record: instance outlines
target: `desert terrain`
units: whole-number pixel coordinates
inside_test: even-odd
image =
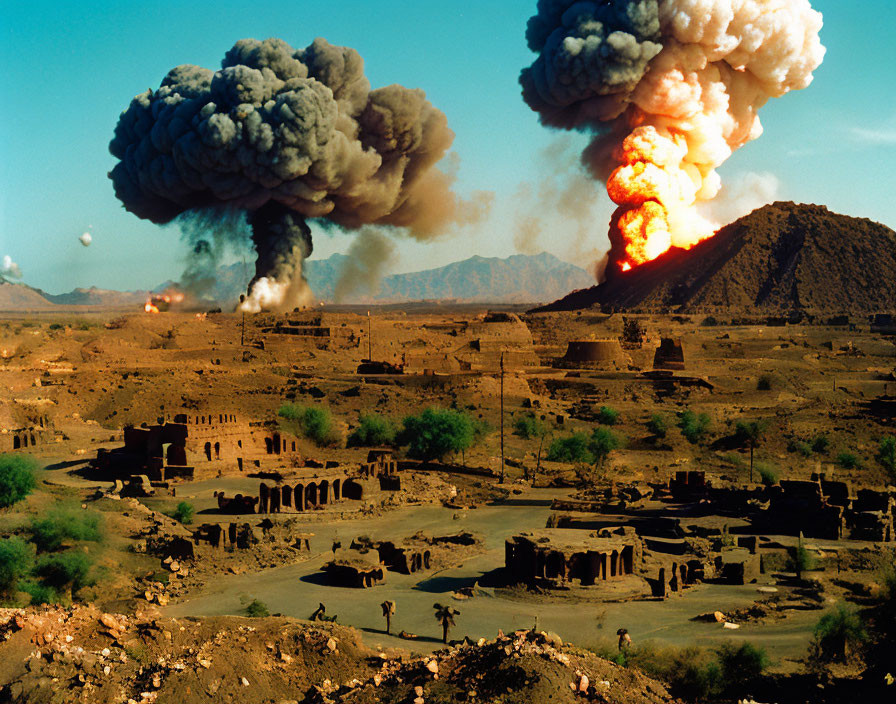
[[[532,682],[562,681],[555,693],[608,701],[688,701],[686,688],[656,664],[690,648],[702,655],[747,642],[767,654],[766,676],[735,696],[798,696],[810,679],[833,702],[875,659],[867,653],[822,666],[811,654],[819,619],[834,608],[873,609],[887,565],[892,568],[893,478],[878,457],[881,440],[894,434],[896,344],[892,335],[860,317],[794,322],[699,315],[634,315],[585,311],[528,313],[521,307],[422,305],[367,310],[329,307],[283,315],[191,312],[51,311],[2,317],[2,449],[37,460],[37,484],[31,495],[0,513],[4,535],[34,543],[35,523],[68,512],[70,524],[90,515],[102,536],[70,530],[46,550],[86,554],[87,574],[49,594],[26,584],[10,592],[5,620],[4,696],[11,701],[401,701],[418,685],[429,702],[473,698],[462,660],[519,658],[521,680],[508,685],[505,701],[525,701]],[[448,410],[469,420],[472,434],[459,453],[446,448],[427,454],[399,437],[357,437],[373,416],[398,426],[428,409]],[[609,450],[577,455],[570,438],[590,439],[597,428],[616,438]],[[761,426],[751,454],[738,423]],[[449,661],[452,675],[437,681],[425,667]],[[630,662],[616,648],[620,628],[631,637]],[[325,434],[307,423],[308,408],[327,418]],[[432,603],[452,609],[444,635]],[[493,683],[483,683],[481,696],[498,697]],[[659,680],[633,679],[639,666]],[[394,604],[387,634],[383,603]]]

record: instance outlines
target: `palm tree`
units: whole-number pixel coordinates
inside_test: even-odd
[[[736,426],[736,436],[740,441],[748,446],[750,450],[750,482],[753,483],[754,450],[761,442],[768,425],[768,421],[764,420],[754,420],[756,421],[738,422]]]
[[[440,622],[443,630],[443,643],[447,644],[448,640],[449,628],[455,625],[454,616],[459,614],[460,612],[449,606],[443,606],[437,602],[433,607],[435,610],[435,619]]]
[[[381,605],[384,616],[386,620],[386,633],[390,635],[391,627],[391,618],[395,612],[396,606],[394,602],[386,599]]]

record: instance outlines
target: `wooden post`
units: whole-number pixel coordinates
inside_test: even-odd
[[[500,483],[504,484],[505,476],[505,460],[504,437],[504,351],[502,351],[500,361],[500,434],[501,456],[501,464]]]
[[[372,361],[372,326],[370,312],[368,309],[367,313],[368,321],[368,360]]]

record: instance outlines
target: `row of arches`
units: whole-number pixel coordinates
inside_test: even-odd
[[[266,453],[270,455],[275,454],[279,455],[282,452],[296,452],[296,444],[295,440],[291,440],[291,451],[290,448],[290,441],[281,438],[280,433],[276,433],[271,437],[265,437],[265,445]]]
[[[17,449],[24,448],[29,446],[29,438],[30,440],[30,445],[33,446],[37,445],[34,433],[29,433],[23,432],[23,433],[13,435],[13,449]]]
[[[206,459],[210,461],[212,460],[212,453],[214,450],[214,459],[221,459],[220,448],[220,443],[216,441],[213,445],[211,442],[206,442],[204,446],[204,451]]]
[[[259,513],[301,512],[322,507],[345,498],[361,499],[361,487],[354,481],[336,478],[331,480],[324,479],[289,485],[283,485],[270,487],[264,483],[260,484],[258,509]]]
[[[194,416],[193,419],[193,423],[199,425],[212,425],[216,423],[222,424],[225,423],[236,423],[236,416],[233,414],[225,414],[221,414],[213,415],[214,414]]]

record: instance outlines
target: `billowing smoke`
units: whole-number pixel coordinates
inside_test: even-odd
[[[91,246],[92,240],[92,236],[90,232],[85,232],[80,235],[78,239],[82,246],[87,247]]]
[[[10,255],[4,255],[2,259],[2,266],[0,266],[0,276],[19,279],[22,278],[22,273],[18,264],[14,261]]]
[[[395,244],[375,228],[366,227],[361,229],[347,252],[348,257],[341,271],[334,290],[335,302],[341,302],[356,294],[365,293],[374,296],[378,291],[379,285],[388,265],[395,260]]]
[[[319,38],[305,49],[295,50],[280,39],[244,39],[226,53],[219,72],[185,64],[170,70],[158,90],[136,96],[120,119],[109,149],[120,161],[110,173],[118,197],[130,212],[156,223],[225,217],[245,213],[257,253],[256,269],[244,310],[283,310],[306,304],[312,297],[302,275],[302,262],[313,250],[307,219],[322,218],[348,229],[370,224],[394,226],[419,239],[428,239],[468,213],[465,206],[451,191],[452,178],[434,167],[454,141],[445,116],[427,101],[424,92],[393,85],[371,91],[360,55],[353,49],[334,46]]]
[[[538,14],[530,19],[527,31],[528,46],[538,55],[532,66],[523,70],[520,79],[525,100],[547,126],[590,131],[594,138],[581,157],[594,177],[606,181],[609,197],[619,206],[611,221],[610,271],[625,270],[656,257],[671,246],[688,247],[713,234],[716,224],[700,216],[696,205],[714,199],[722,186],[716,170],[738,148],[763,133],[757,112],[769,99],[808,86],[825,53],[818,36],[823,19],[806,0],[604,0],[598,1],[538,0]]]

